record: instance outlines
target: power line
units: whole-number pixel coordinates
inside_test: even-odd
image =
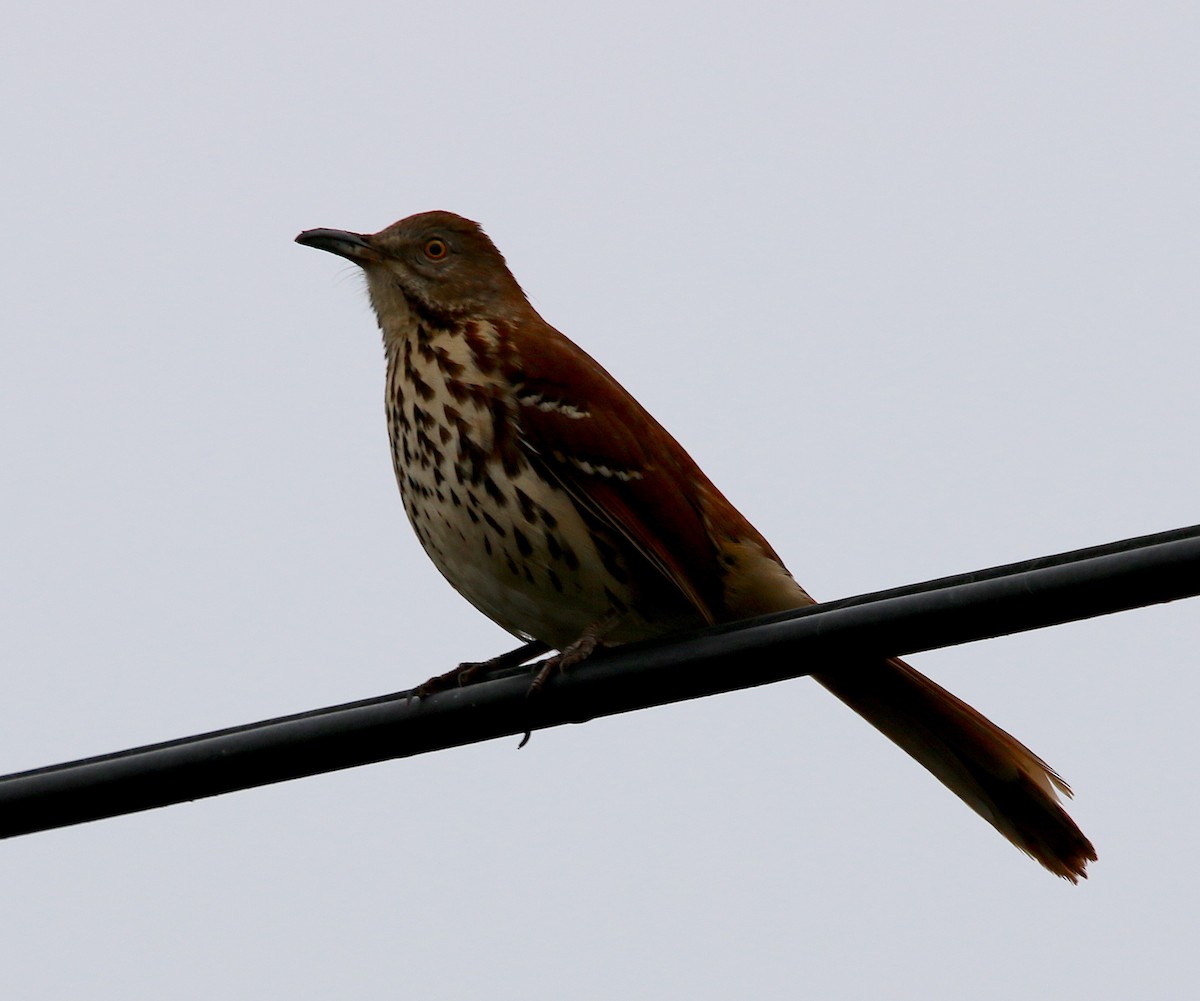
[[[851,671],[855,664],[1050,626],[1200,594],[1200,525],[846,599],[717,628],[666,641],[638,644],[600,653],[579,668],[552,679],[539,698],[526,698],[530,679],[525,669],[506,669],[493,679],[415,699],[405,692],[0,777],[0,838],[109,817],[331,771],[788,679],[834,664]]]

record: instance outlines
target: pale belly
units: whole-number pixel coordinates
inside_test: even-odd
[[[486,505],[469,485],[442,486],[443,496],[457,496],[448,505],[426,497],[406,481],[401,488],[407,514],[426,552],[446,579],[479,610],[514,635],[539,639],[559,649],[579,638],[585,631],[632,601],[627,585],[609,573],[591,533],[564,491],[548,491],[528,470],[513,479],[502,505],[489,498]]]
[[[477,457],[492,453],[496,435],[494,410],[480,399],[450,392],[442,366],[411,351],[405,380],[400,380],[401,359],[393,359],[389,372],[388,407],[395,469],[407,515],[427,554],[453,587],[484,614],[511,633],[562,648],[580,638],[589,627],[617,620],[605,637],[612,643],[655,636],[680,627],[680,623],[648,621],[634,611],[634,584],[622,539],[582,515],[566,491],[536,473],[524,456],[481,466]]]

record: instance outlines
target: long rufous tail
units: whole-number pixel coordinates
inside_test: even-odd
[[[1071,795],[1069,787],[1042,759],[975,710],[898,658],[876,665],[856,665],[848,669],[814,675],[816,680],[918,761],[1010,841],[1055,874],[1073,882],[1086,877],[1086,865],[1097,858],[1094,847],[1060,805],[1059,794]]]

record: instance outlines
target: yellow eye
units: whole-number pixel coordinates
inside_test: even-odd
[[[430,238],[424,245],[424,252],[427,258],[434,261],[438,261],[444,259],[448,253],[448,248],[446,242],[439,238]]]

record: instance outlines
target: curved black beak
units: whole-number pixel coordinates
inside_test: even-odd
[[[335,229],[319,228],[304,231],[295,238],[296,243],[333,253],[358,264],[380,261],[380,255],[366,235]]]

